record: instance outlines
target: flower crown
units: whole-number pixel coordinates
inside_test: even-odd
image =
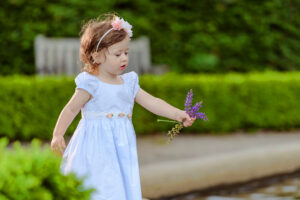
[[[131,31],[132,26],[128,22],[123,19],[118,17],[119,16],[115,16],[113,21],[111,22],[112,28],[110,29],[105,33],[103,35],[98,42],[97,46],[96,47],[96,53],[97,51],[99,46],[104,37],[111,31],[114,30],[119,30],[124,29],[127,33],[130,36],[128,37],[132,37],[132,29]]]

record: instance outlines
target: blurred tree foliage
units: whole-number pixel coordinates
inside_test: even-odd
[[[150,37],[153,63],[163,63],[168,65],[174,70],[181,72],[215,72],[219,73],[231,71],[243,72],[256,70],[273,69],[282,71],[289,70],[300,70],[300,59],[298,55],[300,51],[300,19],[299,15],[300,1],[296,0],[267,0],[261,1],[255,0],[251,1],[241,0],[209,0],[197,1],[167,0],[163,1],[151,0],[91,0],[87,1],[75,0],[7,0],[1,2],[0,11],[1,36],[0,44],[1,48],[0,53],[0,74],[11,74],[15,73],[34,74],[34,51],[33,41],[37,34],[43,34],[50,37],[77,37],[83,22],[102,13],[115,11],[132,24],[134,36],[146,35]]]

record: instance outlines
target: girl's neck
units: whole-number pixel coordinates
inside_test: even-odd
[[[110,74],[112,73],[102,72],[101,71],[97,74],[99,75],[95,75],[101,80],[104,80],[106,82],[116,84],[122,84],[123,82],[122,78],[118,75]]]

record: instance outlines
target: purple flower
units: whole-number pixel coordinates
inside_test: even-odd
[[[196,113],[196,119],[200,118],[204,120],[205,121],[209,120],[208,119],[207,116],[203,113],[199,112],[201,113]]]
[[[185,110],[188,114],[190,112],[191,108],[191,106],[193,95],[192,89],[191,88],[186,97],[185,106]]]
[[[193,107],[191,111],[190,110],[189,114],[193,119],[195,117],[196,113],[199,109],[202,102],[197,102]]]
[[[196,117],[196,119],[200,118],[205,121],[208,120],[205,114],[197,111],[200,109],[198,108],[202,107],[202,101],[198,102],[192,107],[193,92],[191,88],[190,90],[187,94],[185,104],[185,110],[189,115],[189,116],[193,118]],[[168,141],[168,143],[178,134],[183,127],[183,122],[179,122],[172,120],[163,120],[159,119],[156,121],[162,121],[176,123],[175,127],[168,131],[168,134],[170,137]]]
[[[190,91],[187,93],[185,105],[185,109],[186,113],[188,113],[190,117],[194,118],[195,116],[197,120],[198,119],[200,118],[206,121],[207,120],[208,120],[204,113],[197,113],[200,107],[202,107],[202,101],[196,103],[193,107],[194,108],[191,108],[192,102],[193,92],[191,88]]]

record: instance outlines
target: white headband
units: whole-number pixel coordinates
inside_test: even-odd
[[[127,33],[130,36],[128,37],[132,37],[132,29],[131,31],[132,26],[126,21],[124,19],[120,18],[117,16],[116,15],[114,20],[113,20],[111,24],[113,28],[110,29],[106,32],[105,32],[98,42],[97,46],[96,47],[96,53],[101,42],[106,35],[113,30],[119,30],[124,29]]]

